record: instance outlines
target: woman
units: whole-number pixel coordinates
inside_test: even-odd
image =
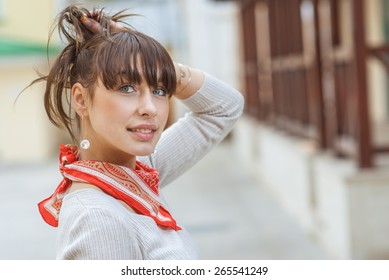
[[[142,33],[115,24],[126,16],[122,12],[109,17],[101,10],[91,12],[76,6],[69,6],[58,15],[58,30],[67,39],[67,44],[46,76],[36,80],[46,82],[45,107],[49,118],[55,125],[67,129],[74,141],[78,140],[80,147],[65,144],[60,147],[60,169],[64,178],[55,191],[53,195],[39,203],[39,209],[44,220],[52,226],[58,226],[57,259],[198,259],[198,252],[186,230],[171,216],[158,191],[181,175],[198,161],[227,135],[242,112],[243,98],[239,92],[206,73],[173,62],[167,52],[158,42]],[[169,109],[169,99],[172,95],[182,101],[190,111],[182,118],[165,130]]]

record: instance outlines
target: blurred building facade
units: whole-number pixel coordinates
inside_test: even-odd
[[[242,0],[236,2],[240,7],[244,91],[246,95],[246,115],[238,127],[235,139],[240,155],[283,204],[307,232],[316,238],[334,258],[363,259],[389,258],[389,220],[385,216],[389,210],[388,121],[388,21],[389,2],[384,0]]]

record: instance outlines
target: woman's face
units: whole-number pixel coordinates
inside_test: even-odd
[[[135,162],[136,156],[143,156],[151,154],[154,150],[168,119],[169,109],[169,98],[162,86],[158,88],[151,88],[144,82],[138,85],[127,84],[123,84],[114,90],[108,90],[99,79],[96,85],[92,101],[87,108],[87,113],[84,117],[85,127],[81,139],[85,136],[90,142],[90,148],[81,154],[83,159],[98,160],[131,167],[135,167]]]

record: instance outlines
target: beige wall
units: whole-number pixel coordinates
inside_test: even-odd
[[[4,59],[0,59],[0,74],[1,78],[0,87],[0,162],[5,163],[16,163],[46,160],[54,154],[59,140],[59,133],[49,122],[45,114],[43,103],[43,84],[35,86],[27,90],[19,97],[15,103],[16,98],[19,94],[31,81],[37,77],[32,65],[38,66],[44,58],[23,57],[23,62],[12,60],[12,62]]]
[[[46,116],[43,105],[43,84],[31,88],[25,91],[14,104],[16,98],[20,93],[31,81],[37,77],[36,69],[43,73],[47,73],[47,60],[45,54],[32,54],[22,53],[6,56],[0,56],[0,164],[9,164],[42,161],[47,159],[56,154],[60,133],[51,125]],[[49,30],[55,16],[55,9],[59,2],[58,0],[41,0],[37,5],[37,1],[23,0],[3,0],[3,16],[0,26],[0,36],[27,44],[40,44],[45,47],[48,38]]]
[[[0,34],[9,36],[15,38],[20,38],[29,41],[40,43],[47,41],[49,29],[55,16],[55,0],[42,0],[38,1],[24,0],[4,0],[4,17],[0,25]]]

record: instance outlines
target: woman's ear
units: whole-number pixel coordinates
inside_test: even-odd
[[[80,83],[75,83],[72,87],[71,91],[71,95],[72,99],[71,101],[72,107],[78,115],[82,116],[86,116],[87,114],[87,110],[89,102],[89,97],[87,88],[86,88]]]

